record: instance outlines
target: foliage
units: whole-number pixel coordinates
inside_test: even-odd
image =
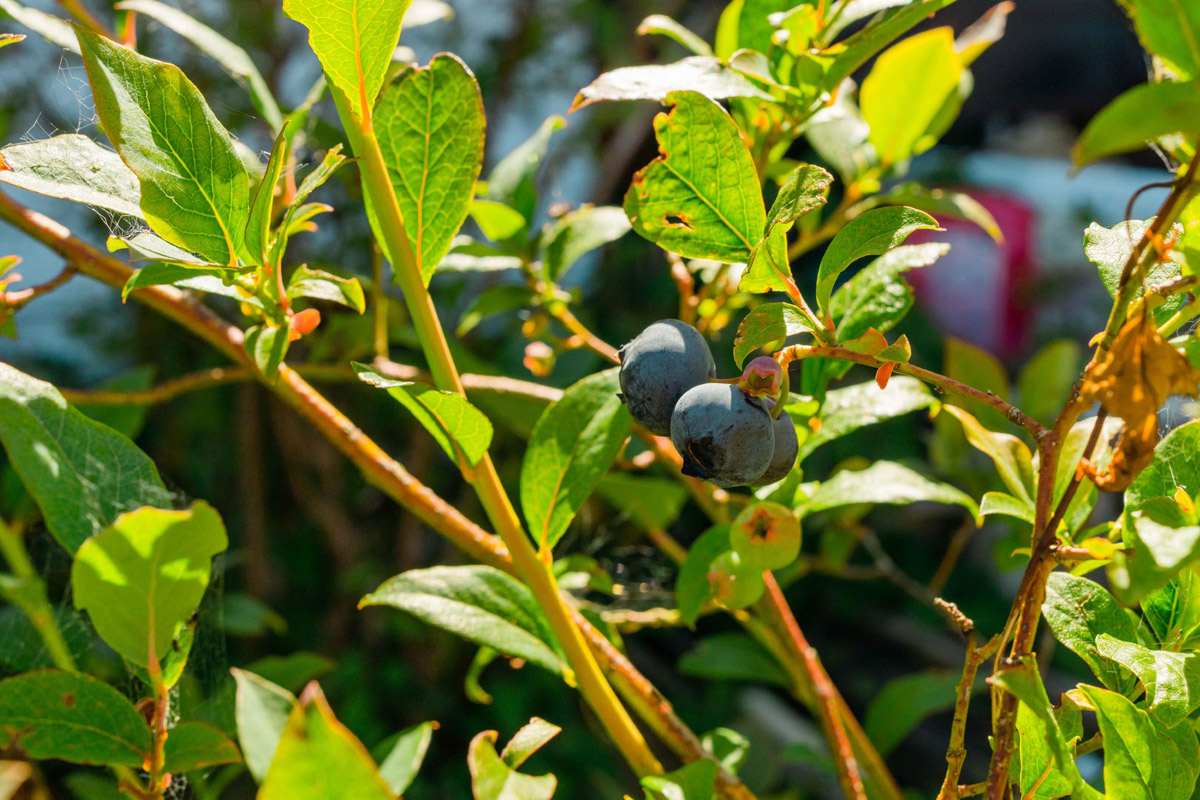
[[[656,101],[655,158],[634,173],[621,205],[551,205],[545,166],[567,120],[554,114],[485,174],[485,99],[477,75],[454,54],[407,64],[401,31],[448,15],[435,0],[283,0],[283,13],[320,61],[322,76],[299,105],[277,99],[249,53],[224,34],[157,0],[124,0],[101,20],[75,1],[60,3],[75,23],[0,0],[12,19],[82,58],[100,126],[112,147],[79,132],[0,147],[0,182],[118,215],[107,253],[0,194],[0,216],[68,261],[62,281],[14,292],[16,257],[0,261],[0,333],[13,337],[24,305],[80,272],[148,305],[203,340],[234,366],[74,393],[0,363],[0,586],[7,632],[32,644],[0,655],[0,746],[82,797],[165,796],[295,798],[434,796],[437,770],[420,770],[441,723],[422,718],[383,730],[361,724],[404,705],[404,674],[429,670],[444,695],[455,662],[410,663],[396,647],[380,671],[394,694],[345,691],[378,666],[300,652],[206,675],[212,639],[283,626],[261,597],[221,593],[224,570],[245,555],[265,564],[262,508],[201,483],[191,504],[169,491],[179,460],[155,460],[142,406],[233,380],[255,380],[283,402],[266,410],[277,433],[287,430],[286,404],[313,428],[272,453],[305,517],[326,528],[335,565],[308,564],[308,579],[375,608],[370,636],[467,643],[462,691],[514,735],[475,725],[448,757],[477,800],[538,800],[599,791],[664,800],[768,797],[774,777],[737,774],[767,749],[758,736],[731,729],[732,711],[668,699],[638,669],[644,650],[625,643],[644,628],[677,626],[697,632],[670,692],[755,681],[786,692],[812,714],[826,749],[807,758],[850,798],[903,798],[887,759],[927,717],[953,710],[941,800],[963,798],[965,737],[972,705],[993,750],[979,790],[991,797],[1191,798],[1200,772],[1200,519],[1196,421],[1160,436],[1159,412],[1172,396],[1200,394],[1194,291],[1200,236],[1196,181],[1200,18],[1191,4],[1158,0],[1123,2],[1153,67],[1149,81],[1112,100],[1081,133],[1074,155],[1077,166],[1152,145],[1171,163],[1170,194],[1154,218],[1088,228],[1082,245],[1114,303],[1085,367],[1079,346],[1052,342],[1011,381],[1003,363],[966,343],[948,340],[938,358],[904,321],[916,294],[903,275],[942,258],[941,219],[963,218],[999,240],[998,224],[968,195],[908,180],[908,164],[948,132],[972,86],[971,66],[1003,33],[1007,2],[958,35],[945,26],[909,31],[952,0],[728,3],[711,42],[667,16],[652,15],[637,29],[691,53],[675,63],[620,66],[580,90],[571,111],[617,101]],[[601,250],[660,253],[679,292],[678,324],[747,372],[682,387],[665,437],[638,424],[618,393],[621,354],[583,320],[605,316],[580,289]],[[942,612],[966,639],[965,669],[893,675],[858,724],[788,602],[863,573],[887,579],[926,610]],[[975,625],[948,597],[962,539],[983,525],[1008,527],[1013,561],[1025,562],[1010,609]],[[217,91],[135,48],[139,14],[179,34],[242,86],[271,143],[266,165],[226,128]],[[392,562],[357,546],[341,492],[351,490],[357,507],[377,509],[384,494],[439,534],[478,564],[409,547]],[[929,586],[911,579],[884,548],[881,530],[940,530],[951,519],[960,527]],[[369,265],[305,260],[320,224],[354,215],[371,234]],[[1042,615],[1056,639],[1093,674],[1059,697],[1048,694],[1034,649]],[[492,325],[520,347],[524,373],[498,374],[470,343]],[[733,461],[784,454],[783,472],[705,473],[697,455],[717,441]],[[377,423],[363,431],[307,379],[344,381]],[[577,690],[595,725],[530,719],[512,697],[574,715],[564,689]],[[329,468],[317,446],[345,455],[361,475],[306,485],[303,468]],[[660,577],[598,540],[611,527],[648,553]],[[488,693],[480,682],[496,663],[534,690]],[[586,790],[572,784],[571,758],[603,762]],[[1122,494],[1119,517],[1092,520],[1099,491]],[[448,727],[475,723],[456,696],[443,706]],[[562,756],[570,740],[595,734],[613,745]],[[914,411],[935,419],[931,447],[922,448]],[[260,420],[246,416],[246,452],[261,448]],[[1083,758],[1102,749],[1102,794]],[[639,392],[672,383],[664,373],[641,376]],[[459,305],[455,338],[442,328],[451,301]],[[237,481],[250,497],[265,481],[258,473]],[[730,400],[722,417],[695,393]],[[992,689],[973,701],[985,663]],[[844,382],[854,364],[875,378]],[[186,349],[177,360],[210,365]]]

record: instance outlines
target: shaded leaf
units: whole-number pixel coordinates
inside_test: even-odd
[[[523,726],[512,738],[500,753],[500,757],[506,765],[513,769],[517,769],[531,756],[548,742],[561,732],[562,728],[538,717],[534,717]]]
[[[247,768],[256,781],[261,782],[267,773],[289,718],[298,701],[293,694],[266,679],[248,671],[233,669],[231,671],[236,682],[236,697],[235,714],[238,738],[242,748]]]
[[[526,285],[508,284],[500,284],[488,288],[474,299],[471,304],[463,313],[455,330],[455,335],[459,337],[465,336],[487,317],[528,306],[538,295]]]
[[[613,462],[632,429],[632,419],[618,397],[617,369],[613,368],[583,379],[567,389],[560,400],[546,409],[532,432],[521,469],[520,494],[522,509],[534,541],[544,548],[552,548],[562,536],[577,512]]]
[[[206,503],[197,500],[187,512],[144,508],[121,515],[108,527],[82,544],[72,565],[72,589],[76,607],[87,612],[99,636],[123,657],[138,666],[147,667],[150,658],[162,659],[170,649],[177,628],[194,615],[210,579],[212,557],[224,551],[229,542],[219,514]]]
[[[676,603],[682,619],[689,626],[694,626],[704,604],[711,596],[711,589],[708,577],[709,567],[717,557],[730,550],[729,524],[711,527],[700,535],[689,547],[687,557],[681,565],[675,584]]]
[[[1022,520],[1032,525],[1035,520],[1035,512],[1032,506],[1023,500],[1003,492],[989,491],[981,498],[978,524],[981,525],[984,518],[991,515],[1003,515]]]
[[[1073,161],[1078,166],[1083,166],[1103,158],[1142,149],[1162,137],[1180,133],[1192,135],[1200,128],[1200,82],[1192,81],[1185,83],[1168,82],[1146,83],[1126,91],[1102,109],[1086,126],[1073,151]]]
[[[1009,434],[992,431],[986,428],[970,413],[955,406],[945,405],[943,410],[959,420],[969,443],[992,460],[1003,483],[1011,494],[1031,506],[1033,502],[1032,492],[1033,480],[1032,455],[1027,445],[1016,437]]]
[[[913,502],[926,501],[963,506],[974,518],[978,513],[978,506],[972,498],[951,485],[934,481],[907,467],[895,462],[878,461],[863,470],[843,470],[821,483],[799,512],[805,516],[829,509],[856,504],[883,504],[906,505]]]
[[[67,403],[54,387],[0,363],[0,439],[11,465],[42,512],[47,528],[68,552],[75,552],[84,541],[113,522],[121,512],[145,505],[170,505],[170,498],[152,461],[125,436],[92,420]]]
[[[171,728],[164,745],[164,771],[176,774],[189,772],[223,764],[241,763],[241,754],[233,741],[217,727],[204,722],[184,721]]]
[[[302,297],[325,300],[338,303],[349,307],[361,314],[365,312],[366,302],[362,286],[356,278],[346,278],[323,271],[311,269],[302,264],[291,274],[286,291],[287,297],[291,299]]]
[[[636,232],[667,250],[689,258],[704,258],[730,263],[746,262],[764,226],[766,218],[753,159],[731,117],[717,103],[695,92],[672,92],[667,99],[673,110],[655,116],[656,135],[661,155],[635,175],[623,204]]]
[[[956,689],[961,677],[958,672],[946,670],[930,670],[900,677],[890,681],[881,688],[868,707],[863,723],[865,732],[882,755],[886,756],[915,728],[929,715],[952,708],[956,700]]]
[[[699,36],[675,20],[667,16],[659,14],[654,14],[645,18],[638,26],[637,31],[639,35],[657,34],[669,37],[683,46],[698,56],[714,56],[711,47]]]
[[[247,300],[233,284],[234,278],[241,274],[240,270],[224,268],[196,268],[166,263],[154,262],[139,269],[132,274],[122,289],[123,300],[138,289],[161,285],[171,285],[186,289],[228,297],[241,301]]]
[[[692,762],[676,770],[662,775],[650,776],[642,778],[642,786],[647,790],[646,795],[649,800],[711,800],[714,792],[717,774],[717,764],[704,758]]]
[[[538,194],[536,185],[538,172],[547,152],[550,140],[554,133],[567,125],[565,119],[558,115],[552,115],[542,122],[537,131],[524,142],[499,161],[488,175],[485,199],[511,207],[526,221],[532,220],[537,209]]]
[[[617,240],[632,228],[622,208],[607,206],[595,207],[587,206],[568,213],[556,221],[544,234],[544,268],[547,280],[557,283],[581,257],[602,246]]]
[[[1194,564],[1189,568],[1182,570],[1178,576],[1160,589],[1143,598],[1140,603],[1143,617],[1164,650],[1180,651],[1196,649],[1196,636],[1200,628],[1200,574]]]
[[[400,609],[431,625],[447,630],[479,645],[490,647],[509,656],[523,658],[556,674],[562,673],[563,665],[555,650],[553,635],[541,610],[528,589],[513,578],[492,568],[483,566],[460,566],[411,570],[390,579],[360,601],[360,606],[386,605]]]
[[[820,411],[820,426],[800,443],[799,457],[801,461],[823,444],[851,433],[861,428],[919,410],[928,409],[933,413],[940,408],[940,403],[922,382],[907,376],[893,376],[883,391],[872,381],[828,391]]]
[[[246,330],[244,345],[247,352],[267,378],[274,379],[289,347],[289,329],[269,324],[253,326]]]
[[[31,759],[58,759],[80,764],[113,765],[141,769],[153,746],[150,729],[129,700],[114,688],[85,674],[53,670],[43,670],[21,674],[0,682],[0,743],[15,745]]]
[[[665,529],[676,520],[687,498],[687,490],[675,479],[632,475],[627,473],[615,472],[604,476],[597,486],[597,493],[622,512],[629,515],[637,525],[647,530]]]

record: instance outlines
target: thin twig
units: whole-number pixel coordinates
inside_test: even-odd
[[[57,276],[42,284],[25,289],[0,293],[0,306],[6,306],[13,309],[19,309],[38,297],[49,293],[63,285],[78,273],[69,263]]]
[[[787,614],[781,614],[775,621],[779,634],[806,666],[813,679],[813,688],[817,713],[833,756],[835,771],[844,794],[848,800],[867,800],[857,760],[851,747],[836,701],[837,692],[820,663],[816,650],[806,640],[789,609],[773,573],[765,570],[763,577],[766,595],[776,609],[788,609]]]

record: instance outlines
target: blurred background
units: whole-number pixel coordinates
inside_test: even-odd
[[[360,596],[403,569],[462,560],[456,551],[372,487],[305,423],[254,385],[230,385],[180,397],[162,406],[90,410],[135,436],[181,499],[205,498],[218,507],[231,531],[231,548],[208,600],[187,701],[215,720],[228,713],[228,667],[256,664],[293,683],[318,676],[340,718],[370,746],[411,723],[436,719],[441,725],[410,799],[470,797],[464,751],[475,732],[498,728],[502,742],[535,713],[564,727],[564,733],[534,758],[529,771],[558,774],[561,798],[617,797],[629,783],[575,695],[546,673],[496,662],[478,676],[472,669],[475,648],[386,609],[356,610]],[[972,227],[949,225],[952,255],[915,278],[919,305],[900,328],[914,342],[914,362],[939,369],[946,335],[965,340],[998,356],[1011,375],[1047,342],[1064,339],[1083,345],[1106,319],[1110,300],[1081,248],[1087,222],[1115,225],[1138,188],[1169,176],[1152,154],[1071,173],[1068,152],[1084,123],[1118,93],[1145,79],[1147,64],[1124,14],[1113,0],[1018,0],[1004,39],[975,63],[975,90],[943,143],[914,162],[910,173],[936,185],[965,188],[988,206],[1005,231],[1003,248]],[[989,635],[1001,626],[1018,578],[1015,531],[996,521],[978,531],[951,510],[920,507],[874,512],[864,520],[881,549],[856,557],[855,581],[808,573],[788,592],[798,617],[847,699],[871,729],[871,707],[892,679],[921,672],[923,680],[892,691],[929,691],[949,698],[962,660],[962,644],[905,579],[927,585],[951,544],[966,548],[943,590]],[[721,0],[450,0],[455,16],[404,32],[401,41],[422,62],[443,49],[459,54],[479,78],[488,114],[487,169],[553,114],[566,114],[576,92],[603,71],[630,64],[673,61],[686,55],[673,41],[634,34],[647,14],[667,13],[709,39],[724,4]],[[63,387],[139,387],[224,362],[186,333],[101,285],[78,279],[20,312],[18,340],[0,339],[0,359]],[[743,776],[751,788],[796,798],[829,796],[816,726],[765,670],[756,682],[711,680],[713,653],[692,653],[698,637],[687,631],[647,630],[625,637],[632,659],[671,699],[696,731],[730,726],[754,742]],[[543,216],[564,202],[619,205],[631,174],[655,156],[651,102],[585,107],[553,141],[542,182]],[[71,131],[99,135],[80,59],[33,36],[0,55],[0,139],[6,143]],[[655,319],[674,316],[678,297],[662,252],[629,234],[572,272],[588,325],[610,343],[621,344]],[[171,0],[247,49],[286,107],[298,104],[320,70],[302,31],[270,0]],[[584,510],[560,550],[593,554],[624,588],[616,603],[634,610],[672,604],[673,565],[644,542],[630,523],[599,503]],[[474,518],[483,519],[477,502],[426,434],[382,394],[354,385],[329,386],[329,397],[415,474]],[[143,52],[181,65],[234,136],[265,158],[271,132],[220,68],[169,31],[142,20],[138,32]],[[317,197],[338,209],[296,247],[296,260],[370,279],[370,240],[354,169],[345,169]],[[852,456],[937,458],[934,424],[911,415],[826,446],[805,464],[815,475]],[[492,317],[454,345],[463,368],[526,377],[519,314]],[[929,797],[943,772],[950,713],[935,714],[894,747],[889,760],[901,784]],[[370,318],[338,313],[290,357],[329,362],[368,357]],[[44,657],[12,608],[0,608],[0,675],[28,669]],[[448,328],[496,274],[440,274],[432,285]],[[27,286],[50,278],[62,267],[57,257],[10,229],[0,229],[0,254],[20,254]],[[110,222],[79,206],[5,189],[102,245]],[[506,479],[516,479],[525,420],[514,418],[492,448]],[[596,357],[579,350],[562,356],[545,381],[562,387],[602,366]],[[991,7],[987,0],[960,0],[927,24],[964,28]],[[982,699],[971,732],[966,779],[983,775],[987,717]],[[64,584],[68,561],[43,534],[30,542],[56,587]],[[1062,648],[1053,653],[1052,694],[1086,673]],[[411,331],[393,314],[393,359],[420,365]],[[731,375],[736,316],[712,347],[722,376]],[[341,140],[332,107],[322,106],[325,121],[308,144],[317,153]],[[686,508],[671,532],[687,544],[703,529],[702,516]],[[1133,204],[1133,218],[1151,216],[1165,190],[1148,190]],[[87,634],[65,598],[59,608],[82,647]],[[699,626],[706,636],[730,631],[728,620],[708,619]],[[815,277],[816,260],[796,266],[802,285]],[[90,654],[118,676],[122,667],[109,653]],[[252,796],[245,778],[224,796]],[[9,481],[0,497],[9,503],[17,488]],[[801,139],[790,156],[808,158]],[[1,29],[29,33],[11,21]],[[54,2],[28,3],[54,12]]]

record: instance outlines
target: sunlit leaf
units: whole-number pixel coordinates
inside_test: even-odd
[[[64,134],[47,139],[9,145],[0,150],[0,181],[26,190],[107,209],[138,218],[142,217],[138,179],[117,154],[100,146],[88,137],[76,134]]]
[[[1170,82],[1146,83],[1126,91],[1102,109],[1087,125],[1077,143],[1073,153],[1074,163],[1079,167],[1107,157],[1142,149],[1162,137],[1181,133],[1193,136],[1200,128],[1200,81],[1182,83]]]
[[[579,92],[572,106],[573,110],[601,101],[640,100],[666,101],[671,93],[682,91],[694,91],[715,101],[735,97],[770,99],[768,95],[740,74],[728,68],[717,59],[707,55],[696,55],[668,65],[644,65],[619,68],[603,74]]]

